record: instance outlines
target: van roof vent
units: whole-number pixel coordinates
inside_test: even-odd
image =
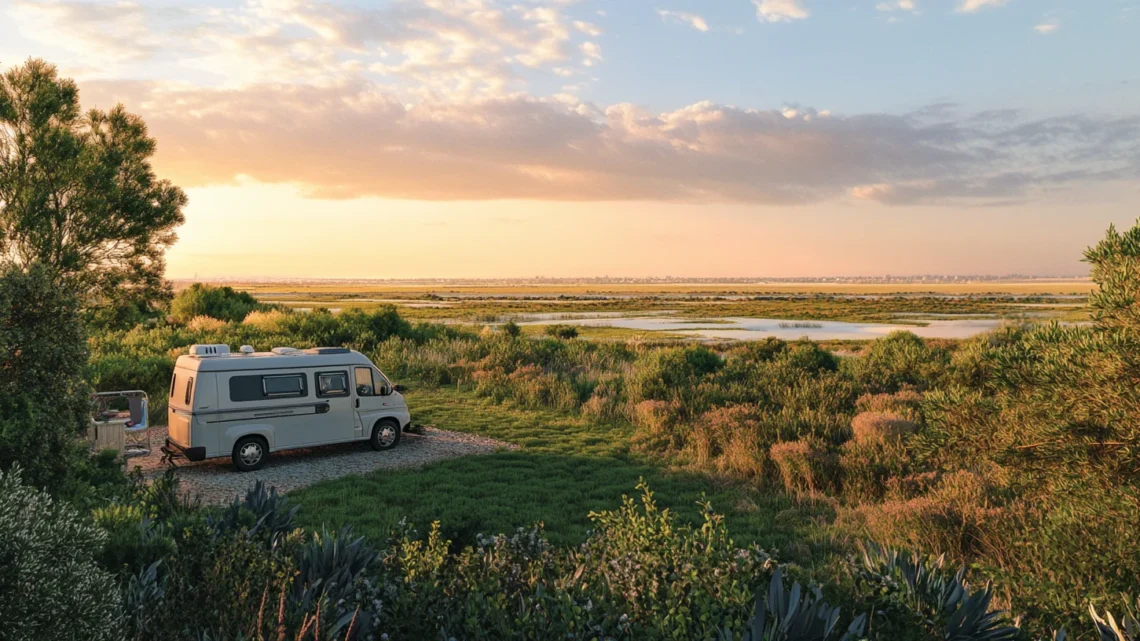
[[[195,344],[190,346],[189,351],[189,355],[200,358],[211,357],[223,355],[228,355],[230,352],[229,346],[224,344]]]
[[[341,347],[318,347],[304,350],[306,354],[321,355],[325,355],[346,354],[351,351],[347,348]]]
[[[300,351],[300,350],[290,347],[275,347],[270,351],[277,355],[285,355],[294,354]]]

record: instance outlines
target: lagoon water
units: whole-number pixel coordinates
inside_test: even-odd
[[[923,321],[925,326],[902,324],[858,323],[834,321],[795,321],[784,319],[729,318],[717,319],[690,319],[675,317],[643,317],[609,318],[594,317],[556,320],[534,320],[522,324],[544,325],[553,323],[583,326],[610,327],[649,331],[662,331],[713,340],[756,340],[772,337],[787,340],[794,340],[806,337],[812,340],[829,340],[842,339],[857,340],[878,338],[899,330],[912,332],[920,337],[963,339],[1001,327],[1003,321],[996,319],[936,319]],[[811,326],[793,326],[797,323],[810,323]]]

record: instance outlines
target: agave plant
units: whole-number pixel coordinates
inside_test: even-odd
[[[1094,606],[1089,606],[1090,615],[1101,641],[1140,641],[1140,623],[1136,615],[1136,608],[1126,603],[1125,613],[1118,624],[1111,613],[1106,611],[1103,618],[1099,615]],[[1140,599],[1136,604],[1140,607]]]
[[[1008,624],[1007,612],[991,609],[993,594],[991,586],[971,592],[964,580],[964,568],[952,573],[947,569],[944,557],[930,557],[915,551],[906,553],[880,546],[872,542],[862,544],[861,554],[854,559],[855,570],[859,578],[877,587],[879,593],[897,608],[920,618],[922,625],[941,632],[942,638],[948,641],[1012,641],[1022,634],[1017,627]]]
[[[151,620],[162,603],[162,599],[166,592],[163,579],[157,572],[163,561],[155,561],[137,574],[132,576],[122,591],[123,597],[118,606],[125,634],[134,639],[145,639],[147,629]]]
[[[794,583],[790,591],[785,588],[782,571],[778,568],[770,581],[767,593],[757,590],[752,619],[742,641],[826,641],[834,639],[841,613],[840,608],[828,605],[817,588],[803,589],[800,583]],[[866,620],[866,615],[859,615],[852,621],[838,641],[851,641],[861,637]],[[732,631],[726,627],[721,634],[722,641],[734,639]]]
[[[212,517],[207,521],[216,533],[232,532],[244,529],[247,536],[260,535],[272,540],[293,530],[298,507],[289,505],[289,499],[283,495],[279,495],[275,488],[267,488],[263,481],[259,481],[247,491],[244,501],[236,498],[218,517]]]
[[[293,611],[304,613],[318,611],[323,606],[334,610],[336,618],[328,632],[329,635],[347,639],[364,638],[371,633],[372,619],[370,611],[359,611],[359,585],[377,557],[377,553],[360,538],[353,539],[351,529],[347,527],[334,536],[325,530],[299,549],[296,555],[297,569],[290,595],[290,605]]]

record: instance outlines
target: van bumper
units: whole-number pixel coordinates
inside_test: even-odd
[[[167,438],[165,449],[174,451],[179,453],[189,461],[201,461],[206,459],[206,448],[203,446],[185,448]]]

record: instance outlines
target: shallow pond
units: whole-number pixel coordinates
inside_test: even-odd
[[[725,318],[711,319],[698,319],[650,317],[561,319],[560,324],[599,327],[613,327],[633,330],[660,331],[706,339],[725,340],[756,340],[773,337],[785,340],[795,340],[806,337],[812,340],[857,340],[878,338],[899,330],[908,331],[925,338],[940,338],[963,339],[1001,327],[1002,321],[997,319],[928,320],[925,326],[899,324],[859,323],[832,321],[795,321],[783,319]],[[548,321],[536,321],[523,324],[540,325],[552,324]]]

